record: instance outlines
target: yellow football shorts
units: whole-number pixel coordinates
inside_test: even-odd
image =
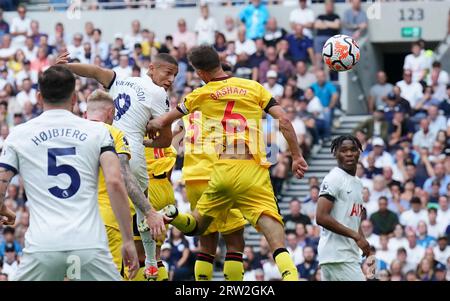
[[[258,230],[257,223],[260,216],[264,214],[273,218],[283,225],[284,225],[274,193],[271,183],[268,169],[261,166],[254,160],[247,160],[225,159],[216,161],[214,166],[208,188],[197,203],[197,209],[200,214],[215,218],[218,222],[218,228],[223,221],[228,221],[229,213],[230,209],[234,208],[239,209],[243,216]]]
[[[216,220],[211,223],[207,230],[203,235],[212,233],[219,232],[223,234],[229,234],[234,232],[243,228],[247,223],[242,214],[238,209],[231,209],[225,220],[221,221]],[[203,193],[207,190],[208,186],[208,180],[190,180],[185,182],[186,194],[191,206],[192,211],[196,208],[197,204],[201,197]]]

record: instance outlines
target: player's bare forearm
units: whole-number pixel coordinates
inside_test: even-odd
[[[170,130],[170,133],[167,132],[168,135],[172,136],[171,129],[171,124],[176,120],[184,116],[184,114],[179,111],[177,110],[179,109],[172,109],[172,110],[156,118],[149,121],[147,125],[147,131],[149,134],[149,138],[153,139],[157,138],[158,134],[162,131],[166,132],[165,128]]]
[[[4,201],[7,188],[11,179],[14,175],[15,174],[11,171],[3,167],[0,167],[0,209],[3,209],[4,207]],[[1,210],[0,213],[1,215]]]
[[[354,239],[355,241],[359,239],[360,234],[349,228],[341,224],[334,218],[330,214],[331,210],[333,207],[333,202],[324,197],[320,196],[318,202],[316,213],[316,220],[317,224],[335,233]]]
[[[74,73],[80,76],[91,78],[95,79],[101,84],[106,87],[110,84],[114,77],[114,72],[111,70],[103,68],[93,65],[78,63],[70,63],[65,65]]]
[[[65,66],[71,71],[79,76],[91,78],[95,79],[105,87],[110,84],[114,77],[114,71],[100,67],[95,65],[78,63],[69,63],[70,57],[68,52],[65,52],[61,54],[56,58],[56,64],[60,64]]]
[[[120,162],[115,153],[108,151],[100,155],[100,163],[103,170],[106,185],[110,201],[110,203],[117,221],[118,221],[121,234],[124,243],[127,242],[132,241],[131,220],[131,215],[128,200],[128,196],[121,172]]]
[[[121,169],[122,176],[123,176],[127,192],[134,206],[146,215],[150,212],[152,208],[144,193],[141,190],[138,184],[136,179],[132,173],[129,164],[129,159],[127,155],[123,154],[119,154],[120,165]]]

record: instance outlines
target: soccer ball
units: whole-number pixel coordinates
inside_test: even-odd
[[[346,71],[352,69],[358,62],[360,58],[360,52],[359,47],[355,40],[349,36],[343,35],[335,35],[327,40],[323,48],[322,53],[323,58],[324,62],[331,70],[336,71]]]

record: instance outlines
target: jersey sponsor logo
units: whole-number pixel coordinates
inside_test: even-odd
[[[361,217],[362,213],[363,213],[364,209],[363,205],[361,204],[354,203],[352,207],[352,209],[350,214],[351,218],[353,216]]]

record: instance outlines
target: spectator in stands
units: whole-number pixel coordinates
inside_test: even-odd
[[[3,15],[3,11],[4,10],[0,9],[0,40],[4,34],[9,34],[10,30],[9,24],[4,20]]]
[[[11,35],[14,37],[14,44],[18,46],[19,47],[23,46],[25,41],[26,37],[31,30],[30,23],[31,23],[31,19],[27,18],[26,14],[27,12],[26,7],[22,4],[18,6],[17,10],[18,16],[13,18],[11,25],[10,30]]]
[[[422,260],[421,259],[417,268],[417,275],[421,282],[422,281],[434,281],[434,274],[433,267],[431,263],[428,259],[424,258]]]
[[[189,244],[182,233],[176,228],[172,226],[171,234],[169,240],[171,247],[170,264],[170,280],[174,281],[187,280],[192,280],[193,276],[193,258],[191,252],[189,248]]]
[[[42,33],[41,34],[39,27],[39,22],[35,20],[32,20],[30,23],[30,33],[27,35],[32,38],[35,45],[38,46],[40,42],[42,36],[46,35]]]
[[[403,69],[412,71],[412,82],[419,82],[424,81],[426,75],[429,67],[428,64],[428,60],[422,52],[421,50],[421,46],[419,42],[413,42],[411,48],[411,53],[405,57]]]
[[[388,244],[388,249],[396,251],[400,248],[406,248],[408,245],[408,241],[406,238],[405,239],[403,226],[401,224],[397,224],[394,229],[393,233],[393,237],[390,238]]]
[[[278,43],[280,41],[285,38],[286,34],[287,36],[287,31],[283,28],[278,26],[276,17],[272,17],[268,19],[266,26],[265,34],[264,35],[263,40],[266,46],[271,46],[275,47]]]
[[[119,78],[123,78],[130,77],[132,73],[132,69],[130,65],[129,64],[129,59],[128,55],[122,54],[124,55],[120,55],[119,61],[119,65],[113,68],[113,70]]]
[[[53,46],[57,49],[59,49],[63,46],[68,44],[69,43],[69,39],[67,35],[65,34],[64,30],[64,26],[61,22],[57,22],[55,26],[55,30],[53,34],[49,36],[49,40],[48,44]]]
[[[267,8],[264,4],[261,4],[261,0],[251,0],[251,3],[242,10],[239,14],[239,18],[242,23],[245,24],[246,30],[246,38],[249,39],[264,38],[265,26],[269,18],[269,12]]]
[[[378,210],[378,205],[376,202],[372,201],[371,202],[371,197],[369,188],[365,187],[364,186],[362,193],[362,195],[363,205],[366,211],[366,215],[369,217]]]
[[[12,248],[12,251],[16,254],[21,255],[22,253],[22,248],[18,242],[15,238],[15,229],[11,227],[5,227],[3,230],[3,241],[0,242],[0,258],[4,258],[6,251],[7,248]]]
[[[238,36],[238,31],[236,26],[235,25],[235,20],[230,16],[226,16],[225,19],[225,27],[223,31],[222,31],[225,36],[226,40],[226,41],[233,42],[237,40]]]
[[[436,207],[432,207],[428,208],[428,220],[426,220],[427,227],[429,235],[435,238],[439,238],[440,236],[444,234],[447,226],[447,223],[438,223],[437,216],[438,212]]]
[[[433,93],[432,87],[428,86],[424,88],[424,92],[423,96],[417,103],[414,109],[415,110],[415,114],[413,120],[414,121],[419,120],[427,116],[427,111],[429,107],[434,105],[434,106],[438,107],[441,102],[441,101],[437,99],[432,97]]]
[[[439,108],[438,104],[433,104],[429,106],[427,110],[428,116],[430,123],[429,127],[431,132],[433,132],[437,133],[442,130],[446,130],[447,126],[447,121],[445,117],[441,115],[439,115]]]
[[[254,41],[246,38],[246,31],[245,27],[240,27],[238,31],[238,38],[236,42],[235,41],[236,49],[236,54],[238,55],[244,52],[249,56],[250,56],[256,52],[256,45]]]
[[[389,236],[386,234],[381,234],[380,236],[380,240],[379,245],[380,245],[379,249],[376,250],[376,258],[383,261],[387,263],[387,265],[388,265],[394,261],[396,256],[396,252],[388,248],[389,240]]]
[[[266,59],[265,54],[265,48],[264,41],[261,39],[256,39],[255,41],[255,45],[256,51],[249,57],[249,61],[250,65],[252,68],[252,78],[253,80],[257,80],[257,72],[260,64]]]
[[[377,71],[377,83],[371,87],[370,92],[368,99],[368,108],[370,114],[374,112],[376,108],[383,107],[386,105],[386,99],[390,92],[391,93],[393,89],[393,85],[387,82],[387,77],[384,71]]]
[[[427,218],[427,213],[425,209],[422,208],[422,206],[420,198],[416,196],[413,196],[410,202],[411,208],[411,209],[404,211],[400,216],[400,222],[403,226],[412,228],[415,231],[419,222],[422,221],[426,221],[428,217]]]
[[[37,51],[38,49],[34,43],[32,37],[28,36],[25,41],[25,45],[22,49],[25,55],[25,58],[30,61],[35,59],[37,55]]]
[[[247,79],[251,79],[253,70],[251,63],[250,63],[248,54],[246,52],[242,52],[237,55],[237,61],[235,65],[234,64],[233,72],[236,77],[244,78]],[[268,78],[268,82],[278,85],[275,87],[271,87],[275,89],[271,92],[280,92],[276,89],[280,88],[283,89],[283,87],[277,84],[276,83],[276,72],[272,70],[268,71],[269,72],[275,72],[275,80],[269,80]],[[273,95],[274,97],[278,95]]]
[[[101,41],[102,33],[101,29],[96,28],[93,32],[91,46],[91,50],[92,54],[94,57],[98,55],[102,61],[106,60],[108,56],[109,48],[108,44],[105,42]]]
[[[421,246],[426,249],[426,248],[433,247],[436,245],[436,237],[433,237],[429,235],[428,234],[427,226],[425,221],[419,221],[417,228],[417,244]]]
[[[434,268],[434,281],[448,281],[446,278],[447,270],[446,266],[444,264],[440,263],[438,263]]]
[[[437,245],[433,248],[434,256],[435,254],[435,259],[442,264],[446,264],[447,261],[450,257],[450,248],[447,244],[448,240],[446,236],[440,236],[437,241]]]
[[[289,52],[292,58],[295,63],[299,61],[308,61],[312,64],[316,63],[315,62],[314,57],[313,43],[312,39],[308,38],[309,37],[303,35],[303,25],[296,23],[293,29],[293,34],[288,35],[286,38],[289,44]]]
[[[314,24],[315,16],[313,10],[307,7],[307,0],[299,0],[299,8],[292,10],[290,14],[289,19],[291,25],[291,29],[294,30],[296,24],[302,25],[303,33],[306,37],[313,38],[312,31]]]
[[[209,9],[208,5],[205,4],[200,6],[201,13],[201,17],[197,19],[195,27],[195,31],[197,35],[197,41],[198,45],[205,44],[211,45],[214,44],[216,31],[218,33],[218,26],[216,20],[210,16]]]
[[[395,225],[398,224],[398,218],[396,214],[388,209],[388,201],[386,197],[380,197],[378,201],[378,211],[374,213],[370,216],[370,220],[374,227],[374,234],[389,234],[394,231]]]
[[[289,214],[284,217],[285,227],[285,232],[287,233],[291,233],[295,232],[296,228],[296,224],[301,223],[305,225],[309,225],[312,223],[311,222],[310,218],[306,215],[301,213],[301,204],[299,200],[295,199],[294,199],[290,201],[289,206],[289,210],[290,214]]]
[[[173,35],[173,46],[178,48],[181,43],[185,43],[188,49],[189,49],[196,45],[196,34],[187,30],[187,25],[185,19],[181,18],[182,19],[179,19],[177,23],[178,31],[176,31]]]
[[[450,174],[446,174],[445,168],[443,164],[442,163],[438,163],[434,166],[433,171],[434,175],[428,178],[425,182],[423,186],[423,188],[426,192],[431,193],[432,191],[431,187],[433,182],[436,181],[441,184],[440,185],[439,191],[440,195],[445,195],[447,191],[447,185],[450,184]]]
[[[287,245],[287,249],[295,265],[297,265],[301,264],[304,260],[303,251],[303,247],[299,246],[297,236],[295,233],[288,233],[286,236]]]
[[[405,113],[400,110],[399,111],[395,111],[392,118],[384,118],[387,120],[393,120],[390,124],[389,135],[389,140],[388,145],[390,149],[396,146],[400,148],[400,143],[405,140],[411,141],[413,137],[414,129],[414,125],[409,118],[405,118]],[[402,154],[403,161],[404,159]]]
[[[302,213],[308,216],[312,222],[313,221],[316,220],[315,219],[317,204],[319,196],[319,192],[320,190],[319,186],[312,186],[309,190],[309,194],[304,200],[301,207],[302,207]]]
[[[376,110],[373,115],[373,117],[367,119],[356,127],[353,131],[355,135],[356,131],[363,130],[366,134],[368,139],[374,139],[380,137],[383,142],[384,147],[384,141],[388,141],[388,136],[389,126],[388,122],[384,119],[384,107],[380,106]]]
[[[449,199],[450,195],[448,194],[446,195],[444,195],[439,198],[439,203],[438,214],[437,219],[438,223],[443,224],[449,225],[450,223],[450,216]]]
[[[392,165],[394,161],[391,154],[383,149],[385,149],[385,144],[383,140],[379,137],[375,137],[372,141],[373,150],[369,153],[369,157],[372,154],[375,160],[374,166],[377,168],[381,168],[381,169],[388,166],[392,166]],[[368,157],[367,157],[363,159],[363,163],[367,169],[368,165],[369,167],[368,158]]]
[[[434,165],[438,163],[443,163],[445,160],[446,156],[444,151],[445,149],[445,145],[437,139],[434,143],[432,149],[432,150],[428,158],[432,165]],[[439,134],[440,133],[444,133],[445,136],[445,131],[442,130],[438,132],[438,136]]]
[[[354,39],[357,40],[364,35],[367,29],[368,25],[368,19],[366,14],[361,8],[361,0],[351,0],[351,4],[352,8],[345,11],[342,22],[342,34],[350,36]]]
[[[325,128],[324,139],[326,140],[330,139],[331,133],[331,129],[333,124],[333,120],[334,108],[336,107],[338,100],[338,93],[336,87],[330,82],[326,80],[326,73],[322,70],[316,71],[317,82],[311,86],[314,91],[315,95],[320,99],[321,103],[324,108],[324,114]]]
[[[278,68],[278,73],[284,75],[289,78],[291,76],[295,73],[295,69],[291,62],[287,60],[279,58],[276,51],[275,47],[266,47],[266,59],[261,63],[257,72],[257,77],[259,82],[262,83],[266,82],[267,78],[266,77],[267,72],[270,68],[270,64],[276,64]]]
[[[316,35],[314,38],[315,65],[321,68],[323,64],[322,55],[322,50],[325,43],[329,38],[335,35],[339,34],[341,27],[341,22],[340,18],[334,11],[334,0],[325,0],[325,13],[318,16],[314,23],[314,29],[316,29]]]
[[[437,61],[435,61],[432,65],[432,69],[430,73],[428,74],[427,79],[427,85],[432,87],[434,92],[433,97],[441,101],[445,99],[447,95],[447,86],[449,83],[449,75],[447,71],[441,69],[441,63]]]
[[[411,108],[415,108],[418,103],[423,96],[423,89],[422,85],[417,82],[413,82],[412,79],[412,71],[409,69],[405,69],[403,72],[403,80],[396,83],[396,87],[398,85],[401,90],[401,97],[402,97],[408,101],[411,107]]]
[[[296,73],[295,75],[297,79],[297,88],[298,88],[304,91],[317,81],[316,77],[313,73],[309,71],[305,62],[300,60],[296,64]]]
[[[404,276],[402,272],[402,265],[400,261],[396,259],[394,259],[390,265],[391,281],[402,281],[404,280]],[[396,253],[395,251],[394,253]]]
[[[393,212],[398,216],[410,207],[408,201],[401,198],[401,188],[400,190],[401,185],[395,183],[390,185],[390,191],[392,196],[388,204],[388,209]]]
[[[417,266],[422,258],[424,257],[425,253],[425,249],[421,246],[417,244],[417,240],[416,235],[413,231],[410,230],[406,231],[406,237],[408,241],[408,246],[405,248],[407,253],[408,261],[412,263],[415,266]]]
[[[264,88],[266,88],[272,95],[276,100],[280,100],[283,95],[284,90],[283,86],[277,83],[277,81],[278,75],[276,71],[270,70],[266,73],[267,82],[263,84]],[[251,69],[249,67],[250,71],[251,73]],[[250,77],[251,76],[247,77],[250,78]]]
[[[124,44],[125,42],[125,47],[130,50],[134,49],[134,44],[141,43],[145,40],[144,39],[141,33],[141,24],[139,20],[133,20],[131,24],[131,33],[125,35]]]
[[[429,150],[431,150],[433,144],[436,139],[437,133],[438,132],[431,131],[430,126],[429,128],[430,122],[428,119],[425,118],[420,120],[420,130],[413,135],[413,144],[414,148],[418,153],[420,149],[421,148],[425,148]]]
[[[315,257],[316,257],[315,254],[314,250],[311,246],[307,246],[303,248],[303,252],[304,262],[298,265],[297,266],[296,264],[300,279],[304,279],[310,281],[314,281],[315,274],[319,267],[319,264]]]
[[[37,100],[36,93],[37,93],[36,89],[32,88],[32,84],[31,79],[27,78],[26,77],[23,81],[22,86],[22,91],[17,94],[16,99],[17,102],[21,108],[23,108],[26,101],[30,101],[34,106],[37,102]]]
[[[82,34],[78,33],[77,33],[73,35],[73,37],[72,44],[69,44],[67,48],[68,51],[70,55],[70,58],[75,59],[75,58],[81,61],[83,60],[84,52],[83,46],[82,44],[83,38]]]
[[[26,78],[30,78],[32,85],[33,85],[37,84],[38,76],[37,72],[32,70],[31,69],[31,64],[29,60],[24,60],[23,65],[23,69],[20,71],[15,75],[16,79],[15,85],[16,84],[17,89],[22,89],[23,80]]]
[[[15,275],[18,267],[17,254],[15,251],[14,245],[11,243],[6,243],[4,256],[2,272],[8,275],[8,278],[14,278]]]
[[[364,235],[364,236],[371,246],[376,247],[374,248],[379,248],[379,235],[373,233],[373,226],[371,221],[367,219],[362,221],[361,222],[361,230]]]
[[[11,45],[11,36],[8,34],[6,34],[2,36],[2,39],[0,51],[0,59],[2,59],[6,61],[10,59],[14,54],[16,50],[16,48]]]

